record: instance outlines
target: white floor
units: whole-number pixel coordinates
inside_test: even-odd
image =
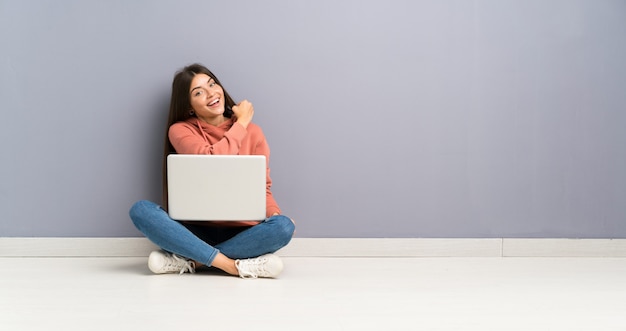
[[[285,270],[279,279],[244,280],[212,271],[191,275],[151,275],[143,258],[0,258],[0,330],[391,330],[626,330],[626,258],[292,258],[284,258]]]

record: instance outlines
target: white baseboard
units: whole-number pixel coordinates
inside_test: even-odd
[[[436,238],[295,238],[290,244],[278,252],[279,255],[290,256],[349,257],[468,257],[472,256],[489,257],[501,256],[502,239],[458,239]]]
[[[146,256],[153,250],[158,249],[155,245],[145,238],[61,238],[38,237],[34,238],[0,238],[0,257],[123,257]]]
[[[294,238],[288,246],[277,252],[278,255],[286,257],[626,257],[626,239],[561,239],[467,238],[300,238]],[[143,257],[158,248],[145,238],[0,238],[0,257]]]
[[[503,257],[548,257],[552,256],[561,257],[626,257],[626,239],[517,239],[512,238],[503,240]]]

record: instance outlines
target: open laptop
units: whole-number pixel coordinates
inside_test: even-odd
[[[172,154],[167,156],[168,213],[172,219],[188,221],[259,221],[264,219],[266,215],[266,161],[264,155],[204,155]]]

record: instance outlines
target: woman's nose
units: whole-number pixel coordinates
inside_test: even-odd
[[[207,94],[209,97],[212,96],[216,93],[216,89],[209,86],[208,88],[207,86]]]

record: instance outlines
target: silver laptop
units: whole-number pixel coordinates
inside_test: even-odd
[[[188,221],[258,221],[265,219],[266,207],[266,163],[265,156],[259,155],[201,155],[171,154],[167,158],[168,212],[172,219]]]

